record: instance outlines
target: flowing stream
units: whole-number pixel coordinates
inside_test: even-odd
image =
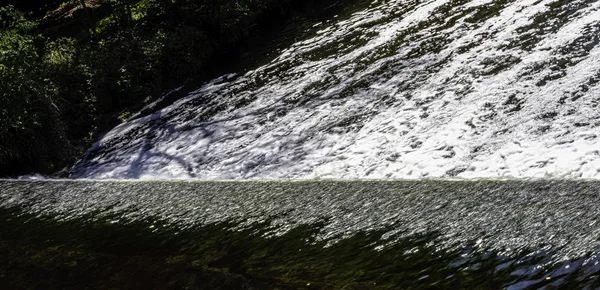
[[[72,176],[78,178],[167,178],[224,179],[383,178],[489,177],[600,178],[599,98],[600,64],[600,1],[590,0],[473,0],[397,0],[393,1],[360,1],[342,13],[307,29],[304,38],[283,49],[269,63],[242,74],[233,73],[211,81],[168,107],[120,125],[98,141],[74,167]]]
[[[303,225],[321,226],[312,238],[329,243],[376,231],[384,231],[380,240],[360,247],[383,251],[397,240],[435,233],[423,243],[440,248],[479,249],[476,256],[460,255],[465,259],[442,265],[454,273],[474,269],[486,277],[504,277],[499,287],[514,289],[571,285],[600,288],[600,262],[597,254],[600,216],[595,208],[600,191],[598,181],[600,174],[600,0],[390,0],[386,1],[356,1],[330,19],[308,26],[296,42],[280,49],[266,62],[246,72],[235,72],[210,81],[173,104],[136,117],[115,128],[90,148],[72,170],[72,177],[95,180],[55,181],[0,181],[0,209],[19,211],[10,218],[28,215],[66,220],[92,215],[114,218],[116,222],[156,217],[183,229],[232,222],[240,228],[257,223],[268,223],[266,236],[277,237]],[[426,283],[438,249],[419,257],[409,243],[389,253],[411,256],[424,263],[409,283]],[[232,179],[328,179],[324,181],[206,181]],[[113,179],[195,179],[184,181],[119,181]],[[481,266],[480,260],[489,257],[487,250],[502,258]],[[430,287],[441,281],[463,279],[441,273]],[[402,179],[392,181],[364,179]]]

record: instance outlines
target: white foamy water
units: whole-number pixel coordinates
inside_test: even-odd
[[[95,144],[75,167],[73,176],[87,178],[197,178],[201,179],[318,178],[539,177],[600,178],[600,87],[600,1],[489,0],[419,1],[378,1],[354,14],[321,24],[311,36],[294,44],[269,63],[243,75],[229,75],[212,81],[178,102],[153,114],[120,125]]]

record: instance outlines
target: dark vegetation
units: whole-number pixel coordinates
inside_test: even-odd
[[[283,23],[295,13],[302,13],[319,1],[273,0],[43,0],[15,1],[0,7],[0,176],[30,172],[54,173],[68,166],[87,148],[104,133],[162,95],[190,80],[207,79],[222,71],[221,66],[231,64],[231,55],[238,55],[252,35]]]
[[[17,208],[0,208],[0,284],[1,289],[462,289],[502,289],[514,283],[531,281],[518,289],[561,286],[566,289],[571,287],[595,289],[600,283],[595,273],[586,270],[560,273],[550,271],[561,267],[535,267],[549,262],[544,255],[523,253],[519,258],[507,258],[492,252],[479,252],[470,247],[454,250],[439,250],[433,242],[435,234],[407,237],[376,250],[376,246],[386,244],[381,239],[383,232],[362,232],[327,247],[325,241],[316,241],[314,237],[321,229],[321,225],[301,226],[281,236],[264,237],[270,228],[264,224],[255,224],[240,231],[230,230],[236,223],[227,223],[181,228],[151,218],[141,221],[127,222],[120,216],[85,216],[59,222],[58,217],[30,215]]]

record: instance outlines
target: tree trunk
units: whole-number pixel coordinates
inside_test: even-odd
[[[88,8],[85,2],[85,0],[79,0],[80,3],[84,12],[86,20],[87,20],[89,27],[90,30],[92,34],[94,33],[94,29],[95,27],[94,22],[91,17],[91,13],[90,13]]]

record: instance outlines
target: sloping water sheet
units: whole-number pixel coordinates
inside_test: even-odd
[[[361,2],[352,11],[316,25],[305,37],[281,52],[269,63],[243,74],[232,74],[213,80],[179,101],[148,116],[129,121],[114,129],[95,144],[74,168],[73,177],[106,178],[284,179],[307,178],[364,178],[483,177],[600,178],[599,100],[600,61],[600,1],[590,0],[476,0],[395,0]]]

